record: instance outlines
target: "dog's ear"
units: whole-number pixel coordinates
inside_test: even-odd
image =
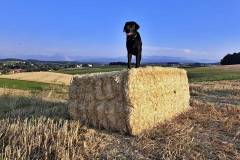
[[[135,26],[135,29],[137,30],[141,27],[135,22],[134,22]]]

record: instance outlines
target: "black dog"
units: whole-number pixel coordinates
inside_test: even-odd
[[[128,66],[129,70],[131,67],[131,63],[132,55],[135,55],[136,57],[136,67],[137,69],[140,65],[142,53],[142,43],[140,35],[138,31],[136,31],[140,28],[139,26],[136,22],[132,21],[125,23],[124,30],[122,31],[126,32],[127,37],[126,44],[128,55]]]

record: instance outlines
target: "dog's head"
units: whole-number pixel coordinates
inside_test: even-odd
[[[123,32],[126,32],[127,36],[133,35],[133,34],[137,32],[137,31],[140,27],[136,22],[132,21],[128,22],[126,22],[124,27]]]

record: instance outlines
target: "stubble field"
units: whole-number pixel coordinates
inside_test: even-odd
[[[67,111],[67,91],[60,94],[60,88],[57,93],[55,90],[43,90],[35,92],[31,92],[13,89],[2,89],[0,100],[0,159],[86,159],[235,159],[240,159],[240,79],[235,78],[240,75],[239,71],[230,67],[227,71],[231,70],[234,73],[228,79],[234,78],[236,80],[225,80],[215,81],[208,77],[204,67],[201,74],[198,68],[190,72],[196,75],[190,78],[191,108],[189,111],[164,124],[160,124],[153,129],[135,137],[88,128],[78,122],[71,119]],[[211,69],[211,74],[219,80],[220,73],[216,71],[216,76]],[[221,76],[227,78],[223,71]]]

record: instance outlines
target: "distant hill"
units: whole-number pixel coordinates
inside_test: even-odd
[[[60,55],[54,56],[46,56],[38,55],[40,56],[33,55],[35,56],[23,56],[23,58],[14,58],[0,59],[0,63],[2,61],[23,61],[47,63],[51,62],[52,63],[62,63],[60,64],[67,63],[93,63],[108,64],[111,62],[127,62],[127,56],[115,57],[91,57],[85,56],[87,57],[77,56],[68,56],[68,57]],[[180,57],[162,56],[155,55],[151,56],[145,56],[143,55],[142,59],[142,63],[148,64],[149,63],[157,63],[155,64],[172,62],[185,63],[216,63],[216,61],[205,59],[192,59],[184,57]],[[133,58],[132,62],[135,62],[135,58]]]
[[[23,59],[11,58],[8,58],[4,59],[0,59],[0,62],[14,61],[15,62],[30,62],[35,63],[33,62],[37,63],[35,62],[40,63],[52,63],[59,64],[57,63],[62,64],[66,64],[68,63],[73,64],[78,63],[80,62],[72,61],[49,61],[45,60],[44,62],[44,60],[30,59]]]
[[[5,59],[0,59],[0,62],[13,61],[25,61],[21,59],[11,58],[7,58]]]

